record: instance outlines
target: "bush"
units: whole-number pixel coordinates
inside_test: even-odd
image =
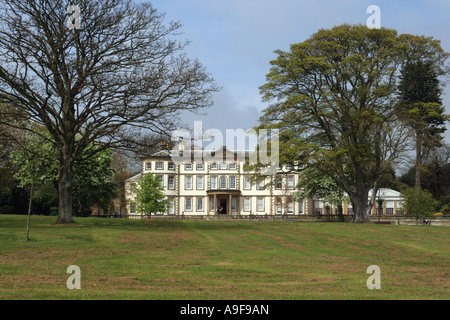
[[[14,214],[15,208],[14,210],[14,206],[10,205],[3,205],[5,206],[0,206],[0,214]]]
[[[402,196],[404,199],[404,209],[407,215],[410,215],[420,217],[426,217],[430,216],[435,213],[439,202],[435,200],[430,192],[420,189],[413,187],[409,187],[402,191]]]

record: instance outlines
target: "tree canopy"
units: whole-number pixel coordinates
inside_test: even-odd
[[[371,29],[361,25],[341,25],[328,30],[322,29],[303,42],[291,45],[290,51],[276,50],[277,58],[271,62],[271,69],[266,78],[267,82],[260,89],[264,101],[271,102],[262,115],[259,128],[278,128],[280,132],[280,154],[294,154],[308,166],[317,168],[322,174],[331,178],[348,194],[355,212],[354,222],[364,222],[373,203],[368,203],[368,191],[373,188],[375,193],[381,180],[410,148],[406,125],[398,118],[398,110],[403,100],[397,91],[403,66],[414,59],[424,56],[430,57],[437,69],[443,66],[447,56],[436,39],[399,34],[393,29]]]
[[[140,138],[148,133],[167,135],[178,126],[179,113],[184,110],[196,111],[211,104],[211,93],[217,90],[214,81],[198,61],[187,58],[183,51],[187,43],[175,40],[182,25],[178,22],[164,23],[164,15],[160,13],[149,3],[135,2],[131,0],[79,0],[76,4],[80,10],[80,28],[68,28],[68,6],[74,4],[68,0],[11,0],[0,2],[0,124],[15,126],[6,120],[11,116],[20,116],[47,129],[57,150],[59,206],[58,223],[73,223],[72,213],[74,173],[73,168],[75,161],[80,162],[107,148],[132,148],[145,143],[160,143]],[[33,131],[31,127],[24,126],[17,129]],[[6,104],[12,108],[3,108]]]

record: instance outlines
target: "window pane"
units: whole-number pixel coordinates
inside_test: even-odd
[[[288,202],[288,214],[293,214],[294,208],[294,204],[291,200],[291,202]]]
[[[232,197],[231,207],[232,211],[236,211],[236,198],[234,197]]]
[[[227,182],[226,177],[222,176],[220,179],[220,188],[222,189],[226,189],[227,187]]]
[[[264,211],[264,198],[257,198],[257,210],[260,211]]]
[[[217,178],[216,176],[212,176],[211,179],[211,189],[217,189]]]
[[[236,163],[230,163],[229,165],[229,169],[232,170],[236,169]]]
[[[244,177],[244,189],[250,189],[250,178],[248,177]]]
[[[197,176],[197,188],[198,190],[202,190],[203,188],[203,176]]]
[[[293,178],[295,177],[291,176],[288,176],[287,179],[287,188],[289,189],[293,189],[294,187],[294,180]]]
[[[222,170],[226,170],[227,168],[227,164],[225,163],[221,163],[220,166],[221,171]]]
[[[231,178],[230,176],[230,189],[236,189],[236,177],[232,176]]]
[[[282,186],[282,178],[280,177],[276,177],[276,189],[280,190]]]
[[[146,170],[151,170],[151,164],[153,163],[149,162],[146,162]]]
[[[197,170],[203,170],[203,163],[198,163],[197,166]]]
[[[197,211],[203,211],[203,198],[197,198]]]
[[[174,176],[168,176],[168,189],[169,189],[173,190],[174,188]]]
[[[244,211],[248,211],[246,212],[250,211],[250,198],[244,198]]]
[[[163,169],[163,162],[156,162],[156,169]]]
[[[169,161],[168,168],[170,170],[174,170],[175,166],[174,168],[174,163],[170,162]]]
[[[168,208],[168,214],[174,214],[174,199],[169,199]]]
[[[212,163],[211,165],[211,169],[214,170],[218,169],[217,168],[217,163]]]
[[[258,188],[258,190],[263,190],[264,188],[264,183],[265,185],[264,181],[259,181],[257,186]]]
[[[186,177],[185,180],[186,178],[185,183],[185,189],[190,190],[192,189],[192,177]]]
[[[187,211],[191,211],[192,209],[192,198],[185,198],[185,210]]]

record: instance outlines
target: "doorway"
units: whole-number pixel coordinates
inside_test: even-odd
[[[225,199],[220,199],[219,202],[219,214],[227,214],[227,200]]]

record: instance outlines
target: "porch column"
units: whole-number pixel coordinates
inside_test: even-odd
[[[209,196],[206,198],[208,199],[207,204],[207,209],[206,207],[207,212],[207,216],[210,216],[211,206],[211,197]]]

